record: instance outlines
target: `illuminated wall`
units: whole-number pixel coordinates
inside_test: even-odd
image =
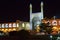
[[[48,23],[49,21],[49,25],[52,27],[52,31],[56,31],[55,32],[60,30],[60,19],[47,19],[49,20],[44,19],[43,18],[42,23]]]
[[[0,28],[10,28],[17,27],[17,23],[2,23],[4,24],[0,24]]]
[[[28,22],[19,21],[17,22],[16,20],[16,22],[4,23],[0,23],[0,31],[7,32],[14,31],[18,31],[23,29],[28,30],[30,30],[30,23]]]
[[[0,31],[7,32],[13,31],[17,31],[20,27],[19,23],[20,25],[20,20],[19,22],[15,21],[17,22],[13,22],[9,23],[11,22],[7,23],[0,23]]]
[[[30,23],[28,22],[23,22],[22,25],[22,29],[29,30],[30,30]]]
[[[47,19],[49,20],[42,20],[43,23],[48,23],[48,21],[51,25],[55,26],[58,26],[59,28],[60,24],[60,19],[54,19],[56,20],[52,19]]]

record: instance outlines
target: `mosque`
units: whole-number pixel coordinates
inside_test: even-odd
[[[37,27],[36,26],[40,24],[42,19],[43,19],[43,2],[41,2],[41,12],[36,13],[32,13],[32,4],[30,4],[30,22],[26,22],[18,20],[15,22],[2,23],[0,23],[0,31],[7,32],[14,31],[18,31],[23,29],[28,30],[33,30]],[[34,23],[34,24],[33,25],[33,23]]]
[[[37,26],[40,26],[41,23],[49,23],[50,26],[52,26],[52,31],[59,31],[60,29],[60,19],[57,18],[57,20],[54,15],[53,19],[46,19],[44,18],[43,9],[43,2],[41,2],[41,12],[33,13],[32,12],[32,4],[30,4],[30,29],[32,30],[36,29]]]
[[[26,22],[18,20],[15,22],[2,23],[0,23],[0,31],[7,32],[14,31],[18,31],[23,29],[28,30],[32,30],[36,29],[37,26],[40,26],[41,23],[48,23],[49,21],[50,25],[53,25],[53,29],[56,29],[56,30],[59,29],[60,31],[60,19],[54,19],[56,18],[52,19],[47,19],[49,20],[44,19],[43,8],[43,2],[41,2],[41,11],[42,12],[32,13],[32,4],[30,4],[30,22]],[[57,27],[58,28],[56,28],[56,27]]]
[[[33,13],[32,12],[32,4],[30,4],[30,29],[34,30],[36,27],[36,26],[40,24],[42,19],[43,19],[43,2],[41,2],[41,12]]]

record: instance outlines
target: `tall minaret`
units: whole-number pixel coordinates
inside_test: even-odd
[[[30,28],[32,31],[32,4],[30,4]]]
[[[41,2],[41,10],[42,20],[43,18],[43,2]]]

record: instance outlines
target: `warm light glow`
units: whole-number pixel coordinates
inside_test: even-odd
[[[13,30],[11,29],[9,29],[9,32]]]
[[[36,27],[37,32],[40,32],[40,28],[38,24]]]
[[[19,23],[17,23],[17,27],[19,27]]]
[[[9,29],[4,29],[7,31]]]
[[[14,32],[16,29],[17,28],[13,28]]]
[[[39,32],[39,30],[36,31]]]
[[[47,23],[47,21],[44,22]]]
[[[26,29],[29,30],[30,28],[30,24],[28,22],[26,25]]]
[[[58,28],[56,27],[51,28],[55,31],[58,31]]]
[[[23,22],[22,25],[23,28],[25,26]]]
[[[0,28],[0,30],[1,30],[1,29]]]
[[[57,27],[53,27],[53,29],[57,29]]]
[[[9,29],[10,32],[12,29]]]
[[[2,29],[3,32],[7,32],[9,30],[7,29]]]
[[[1,30],[4,31],[4,29]]]
[[[38,30],[40,30],[40,27],[38,26],[35,28]]]
[[[59,29],[60,31],[60,28],[58,28]]]

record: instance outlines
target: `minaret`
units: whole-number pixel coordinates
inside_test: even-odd
[[[30,4],[30,28],[32,31],[32,4]]]
[[[43,2],[41,2],[41,10],[42,20],[43,18]]]
[[[31,18],[32,16],[32,4],[30,4],[30,19],[33,19]]]

